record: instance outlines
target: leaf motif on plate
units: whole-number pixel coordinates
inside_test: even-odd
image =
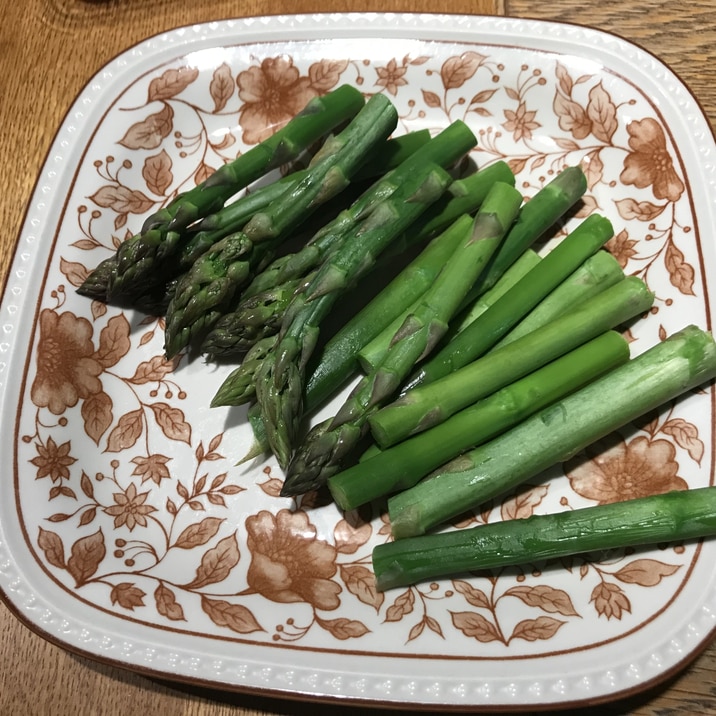
[[[412,589],[409,588],[396,597],[393,603],[387,608],[386,613],[385,622],[396,622],[402,620],[402,618],[413,611],[415,602],[415,598]]]
[[[537,486],[527,486],[527,489],[522,489],[515,495],[503,501],[501,508],[501,515],[503,520],[527,518],[534,514],[535,508],[540,505],[550,489],[547,484]]]
[[[482,615],[476,612],[465,612],[467,611],[455,612],[450,611],[453,625],[466,636],[473,638],[482,643],[486,643],[503,640],[496,628],[491,622]]]
[[[226,627],[239,634],[247,634],[259,631],[265,631],[251,611],[246,607],[240,604],[231,603],[224,600],[210,598],[202,595],[201,602],[202,609],[215,624],[222,627]]]
[[[196,80],[199,75],[199,69],[190,67],[183,67],[176,69],[168,69],[159,77],[155,78],[150,82],[148,90],[148,102],[154,101],[171,99],[180,93]]]
[[[453,580],[452,582],[456,591],[463,596],[468,603],[472,606],[480,608],[491,608],[490,602],[484,591],[463,580]]]
[[[75,287],[79,287],[87,278],[90,272],[82,263],[78,262],[69,261],[61,257],[60,264],[60,270],[70,284]]]
[[[622,589],[617,585],[606,582],[601,582],[593,589],[590,600],[593,603],[598,614],[605,616],[608,620],[613,617],[620,620],[624,612],[631,613],[631,604],[628,598]]]
[[[214,103],[214,112],[218,112],[222,111],[233,94],[234,88],[234,81],[231,70],[228,64],[224,62],[214,70],[209,88],[210,94]]]
[[[485,56],[473,51],[467,51],[456,57],[451,57],[443,63],[440,73],[445,89],[455,89],[461,87],[467,80],[471,79],[487,58]]]
[[[44,529],[40,527],[38,537],[38,545],[45,555],[48,562],[52,565],[60,569],[66,569],[64,554],[64,548],[62,540],[59,535],[54,532]]]
[[[175,370],[175,361],[165,358],[161,355],[155,355],[150,360],[140,362],[137,366],[134,373],[128,380],[132,384],[138,385],[162,381],[167,375]]]
[[[79,539],[71,545],[71,554],[67,562],[67,569],[74,579],[78,588],[86,583],[95,573],[106,554],[104,535],[101,529],[94,533]]]
[[[333,530],[334,534],[335,544],[337,551],[346,554],[353,554],[370,539],[373,530],[370,522],[361,522],[355,527],[343,518],[336,525]]]
[[[358,620],[343,618],[329,620],[317,619],[317,623],[334,637],[342,641],[353,638],[358,638],[370,632],[367,626],[362,622]]]
[[[113,422],[112,400],[106,392],[101,391],[93,394],[83,401],[81,408],[81,413],[84,423],[84,432],[97,444]]]
[[[203,555],[200,566],[197,568],[195,578],[184,587],[193,590],[223,581],[239,562],[240,556],[236,534],[234,533],[219,541],[216,546],[209,550]]]
[[[362,565],[340,565],[340,576],[349,591],[357,597],[360,601],[373,607],[378,611],[383,604],[385,596],[383,592],[377,592],[374,573]]]
[[[150,150],[158,148],[162,142],[172,131],[174,112],[171,106],[165,103],[159,111],[149,115],[144,119],[132,125],[119,142],[124,147],[135,150],[143,149]]]
[[[687,450],[692,459],[696,462],[700,464],[704,453],[705,447],[703,441],[698,438],[699,434],[697,426],[692,423],[681,418],[672,418],[665,423],[662,427],[662,431],[666,434],[671,436],[679,446]]]
[[[121,360],[129,351],[131,347],[130,334],[130,325],[123,313],[110,318],[106,326],[101,330],[99,338],[99,346],[94,356],[97,361],[105,368],[113,366]]]
[[[137,190],[132,190],[127,187],[120,185],[106,185],[99,188],[90,198],[94,203],[103,208],[109,208],[121,215],[125,215],[129,213],[137,214],[141,214],[149,210],[154,206],[154,202],[142,192]]]
[[[182,607],[176,600],[176,597],[173,591],[161,582],[157,587],[154,593],[155,606],[159,614],[173,621],[187,621]]]
[[[191,444],[191,425],[188,423],[182,410],[165,403],[154,403],[149,406],[154,414],[157,423],[166,437],[170,439],[179,441]]]
[[[548,585],[537,585],[535,586],[518,586],[508,589],[504,594],[518,598],[528,606],[537,607],[549,613],[557,613],[567,616],[579,616],[573,605],[572,601],[568,593],[563,590],[552,587]]]
[[[535,619],[529,619],[520,621],[515,627],[510,637],[509,641],[516,639],[523,639],[531,642],[539,640],[546,640],[552,638],[556,633],[566,622],[551,617],[541,616]]]
[[[205,544],[217,534],[222,524],[225,520],[222,518],[210,517],[206,517],[201,522],[190,525],[181,532],[173,546],[182,549],[191,549]]]
[[[673,241],[669,241],[666,249],[665,258],[665,265],[669,273],[670,282],[684,295],[695,295],[693,288],[695,273],[693,268],[685,259],[683,252],[675,245]]]
[[[625,583],[636,584],[646,587],[652,587],[660,583],[664,577],[670,576],[674,574],[680,569],[680,565],[674,565],[665,563],[658,560],[650,559],[635,559],[619,569],[617,572],[612,573],[612,576]]]
[[[120,452],[133,446],[142,434],[144,430],[144,414],[142,409],[140,408],[128,412],[121,416],[116,425],[111,431],[107,441],[106,452]]]
[[[170,187],[173,180],[172,167],[172,159],[164,148],[158,154],[152,155],[145,159],[142,170],[142,175],[150,191],[161,196],[165,195],[167,189]]]
[[[110,599],[112,604],[118,604],[122,607],[131,611],[136,607],[145,606],[143,599],[147,594],[137,587],[134,583],[128,582],[123,582],[114,586],[110,593]]]
[[[340,80],[341,76],[346,70],[349,64],[347,60],[323,60],[311,64],[308,70],[308,77],[310,81],[310,85],[320,94],[326,93],[335,87]]]
[[[601,81],[589,91],[589,99],[587,107],[587,115],[591,122],[591,130],[593,135],[607,145],[611,144],[614,134],[618,128],[617,113],[617,109],[609,94],[604,88]]]

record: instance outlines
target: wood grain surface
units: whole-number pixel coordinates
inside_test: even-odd
[[[5,186],[0,194],[0,283],[4,280],[33,186],[55,132],[72,102],[89,78],[114,56],[146,37],[178,26],[233,17],[301,12],[350,11],[430,12],[440,9],[433,0],[271,0],[151,0],[95,0],[17,0],[4,3],[0,37],[0,146]],[[228,716],[268,714],[334,714],[339,710],[335,705],[304,704],[239,694],[230,694],[162,682],[67,653],[33,633],[0,604],[0,713],[21,716],[63,716],[67,714],[146,714],[182,716]],[[554,0],[543,4],[519,0],[453,0],[448,7],[452,13],[503,14],[579,23],[607,30],[637,43],[671,65],[699,99],[712,126],[716,126],[716,14],[713,0],[690,0],[687,4],[654,0],[601,0],[597,4],[576,0]],[[660,716],[667,714],[716,714],[716,644],[712,644],[681,673],[642,694],[593,709],[580,709],[579,714],[630,714]],[[339,709],[349,716],[366,711],[347,707]]]

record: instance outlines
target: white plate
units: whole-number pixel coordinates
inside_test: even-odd
[[[380,515],[353,527],[331,503],[296,510],[293,501],[275,496],[281,478],[274,461],[234,468],[251,441],[243,411],[208,410],[207,403],[227,370],[197,362],[172,368],[163,361],[160,325],[76,296],[77,281],[171,194],[240,150],[243,132],[262,120],[261,106],[244,104],[269,76],[273,58],[296,75],[283,106],[345,82],[390,95],[400,110],[402,128],[439,128],[452,119],[466,119],[479,135],[478,164],[504,158],[514,164],[520,188],[528,198],[564,165],[585,161],[591,182],[582,216],[596,209],[617,226],[616,253],[656,291],[655,311],[633,329],[635,353],[691,321],[709,329],[714,281],[703,269],[715,261],[711,230],[716,224],[716,179],[714,138],[695,100],[669,69],[643,50],[608,34],[569,25],[489,17],[361,14],[253,18],[183,28],[154,37],[119,56],[89,81],[59,129],[28,210],[2,303],[2,447],[7,473],[0,503],[0,585],[10,606],[30,627],[73,651],[164,677],[283,696],[440,708],[514,707],[601,701],[644,688],[679,668],[711,639],[716,611],[715,543],[676,545],[588,562],[577,558],[543,569],[507,570],[492,579],[468,577],[378,594],[371,583],[370,548],[389,537]],[[691,394],[623,435],[596,484],[611,483],[621,497],[673,487],[709,485],[713,480],[713,398],[709,391]],[[479,519],[552,511],[594,502],[588,488],[557,471],[543,476],[517,498],[507,496]]]

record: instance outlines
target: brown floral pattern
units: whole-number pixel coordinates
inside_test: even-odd
[[[19,475],[23,500],[44,506],[42,519],[29,526],[40,559],[69,592],[84,596],[91,587],[102,607],[146,624],[265,644],[316,646],[372,653],[389,643],[395,652],[441,654],[448,648],[459,656],[533,657],[578,641],[582,632],[616,640],[670,602],[693,554],[680,544],[655,551],[586,556],[419,585],[387,594],[376,592],[370,561],[371,547],[390,537],[384,514],[342,515],[316,493],[297,504],[279,497],[281,479],[272,463],[237,467],[236,462],[250,446],[247,424],[206,408],[206,395],[221,377],[194,364],[166,361],[162,355],[162,324],[76,297],[69,292],[150,213],[280,127],[310,99],[344,82],[390,95],[399,107],[402,130],[465,119],[478,133],[477,164],[507,160],[527,198],[568,164],[582,163],[590,189],[566,230],[593,210],[609,214],[617,230],[608,247],[628,273],[641,274],[657,294],[655,313],[630,333],[638,348],[678,327],[681,310],[703,319],[697,245],[684,168],[679,164],[670,132],[638,88],[608,73],[584,74],[566,58],[547,59],[503,48],[468,45],[446,56],[432,44],[416,43],[412,53],[369,60],[335,55],[316,62],[265,48],[251,58],[198,70],[184,58],[137,81],[111,111],[112,138],[89,149],[78,186],[87,188],[68,199],[76,214],[66,221],[43,295],[29,368],[28,399],[22,407],[19,461],[31,465],[32,487]],[[691,404],[672,406],[607,447],[599,445],[563,467],[561,480],[536,481],[458,521],[456,528],[697,485],[707,478],[707,439]]]

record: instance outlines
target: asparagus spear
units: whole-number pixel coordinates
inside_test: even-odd
[[[587,188],[586,178],[581,167],[575,166],[566,168],[540,190],[524,205],[513,228],[492,260],[490,265],[473,290],[472,296],[476,296],[491,288],[507,269],[520,255],[561,218],[580,200]]]
[[[405,386],[405,391],[420,384],[433,381],[465,365],[490,349],[535,306],[591,255],[595,253],[613,234],[612,226],[608,219],[596,214],[592,214],[545,256],[539,263],[477,319],[440,350],[434,357],[425,362]]]
[[[374,95],[344,130],[324,143],[309,171],[296,185],[292,185],[264,210],[254,215],[239,235],[232,235],[220,241],[198,259],[178,284],[175,296],[167,310],[165,337],[165,350],[167,357],[172,357],[191,342],[207,333],[249,277],[254,254],[264,255],[267,250],[261,243],[268,244],[271,248],[320,205],[344,189],[357,169],[364,163],[366,152],[385,139],[393,130],[398,117],[395,108],[384,95]],[[242,252],[236,252],[236,242],[242,243]]]
[[[710,334],[692,325],[683,329],[585,387],[524,421],[510,430],[448,463],[414,487],[389,499],[389,511],[393,536],[397,539],[422,534],[442,523],[534,477],[544,470],[571,457],[588,445],[683,393],[704,383],[716,376],[716,344]]]
[[[413,537],[377,546],[373,552],[373,567],[379,591],[444,576],[537,562],[576,554],[708,537],[716,534],[716,487],[703,487],[636,498],[622,502],[593,506],[557,513],[504,521],[451,532]]]
[[[649,309],[655,297],[639,277],[631,276],[591,298],[570,312],[513,342],[491,352],[436,381],[417,386],[370,417],[371,432],[377,443],[384,448],[442,422],[458,411],[604,332]]]
[[[358,370],[357,352],[395,319],[399,317],[426,291],[456,247],[459,234],[444,231],[464,212],[455,213],[455,204],[449,201],[443,205],[444,195],[421,216],[420,222],[407,230],[412,245],[434,236],[426,248],[375,297],[346,323],[326,344],[308,379],[306,389],[306,411],[312,411],[324,403]],[[463,208],[463,193],[469,190],[471,195],[470,205],[478,209],[494,182],[514,183],[514,178],[506,164],[499,162],[475,173],[474,179],[458,180],[452,183],[446,192]],[[459,191],[451,192],[452,187],[462,181]],[[439,226],[442,233],[434,234]],[[440,205],[440,212],[433,209]]]
[[[522,378],[457,413],[439,425],[394,446],[331,477],[328,482],[331,493],[338,506],[345,510],[351,510],[385,495],[410,488],[434,469],[465,451],[494,437],[532,414],[590,382],[607,371],[625,362],[630,357],[627,341],[614,331],[608,331]]]
[[[255,394],[255,381],[256,375],[264,359],[269,355],[275,344],[275,336],[270,336],[256,342],[247,353],[240,365],[228,375],[211,401],[211,407],[230,406],[238,406],[250,401]]]
[[[232,162],[225,164],[200,185],[179,195],[169,204],[147,219],[138,235],[121,244],[117,252],[117,270],[110,281],[108,292],[110,299],[133,293],[156,269],[156,261],[171,255],[182,230],[195,221],[220,209],[228,198],[269,171],[295,158],[307,147],[346,120],[355,116],[364,105],[364,98],[357,89],[344,85],[327,95],[312,99],[300,113],[269,138],[247,151]]]
[[[355,387],[335,416],[312,429],[291,461],[281,494],[293,495],[315,489],[326,482],[329,476],[337,472],[343,459],[355,446],[363,434],[368,416],[393,395],[415,363],[428,354],[444,333],[449,322],[469,289],[501,241],[515,217],[522,197],[511,185],[498,182],[492,188],[474,220],[465,214],[453,224],[453,229],[463,235],[464,239],[434,283],[395,334],[384,357]]]
[[[380,190],[374,187],[376,204],[361,211],[363,218],[345,236],[359,238],[364,224],[369,228],[368,219],[373,210],[385,202],[399,186],[404,196],[409,198],[412,192],[404,187],[420,187],[415,181],[415,176],[426,176],[426,168],[434,162],[443,167],[448,167],[472,148],[476,141],[473,133],[462,121],[456,121],[446,128],[426,145],[417,151],[391,173],[381,184]],[[389,311],[401,290],[406,290],[404,284],[401,289],[383,292],[369,321],[364,321],[357,326],[358,330],[348,328],[357,324],[353,320],[328,344],[334,346],[330,353],[334,360],[323,363],[329,367],[325,372],[316,371],[322,377],[308,385],[307,394],[309,398],[306,408],[310,410],[325,399],[350,376],[351,368],[344,363],[346,352],[351,350],[351,336],[365,330],[366,323],[370,327],[385,311]],[[226,382],[220,389],[214,404],[229,405],[236,403],[223,401],[236,399],[240,394],[242,401],[251,399],[253,391],[246,391],[251,382],[240,368],[227,378]],[[235,379],[239,381],[239,388],[235,391],[230,384]],[[415,216],[421,215],[426,209],[422,206]],[[411,212],[415,207],[404,207]],[[340,366],[336,369],[338,361]]]
[[[414,172],[411,178],[384,201],[360,224],[354,241],[347,240],[331,255],[304,289],[295,295],[285,314],[275,348],[264,360],[256,377],[256,397],[260,405],[269,443],[281,466],[285,468],[288,464],[303,412],[302,406],[305,368],[318,339],[321,323],[341,295],[367,273],[380,253],[431,203],[439,197],[451,180],[447,172],[435,164],[428,164],[420,171]]]

